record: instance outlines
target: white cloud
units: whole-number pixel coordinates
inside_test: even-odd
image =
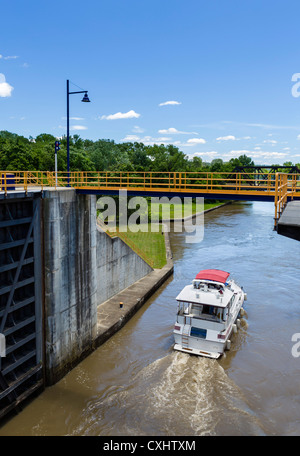
[[[280,125],[267,124],[259,123],[240,123],[240,125],[243,125],[251,127],[255,127],[265,129],[284,129],[294,129],[298,128],[296,126]]]
[[[207,157],[211,159],[220,154],[216,151],[208,151],[206,152],[196,152],[192,154],[189,154],[189,158],[198,157]]]
[[[180,105],[181,103],[182,102],[174,101],[165,101],[167,102],[160,103],[159,106],[174,105]]]
[[[176,128],[170,127],[171,128],[159,130],[158,132],[162,134],[196,134],[196,135],[199,133],[193,132],[186,132],[177,130]]]
[[[300,140],[300,133],[297,137],[298,140]]]
[[[253,156],[253,155],[260,156],[261,156],[261,151],[254,151],[246,150],[242,149],[244,150],[232,150],[228,152],[223,154],[223,157],[229,158],[238,157],[242,155]]]
[[[9,84],[6,81],[4,74],[0,73],[0,97],[10,97],[12,93],[13,87]]]
[[[264,140],[263,143],[276,144],[278,143],[276,142],[278,141],[274,140],[268,139],[270,140]]]
[[[205,144],[206,142],[206,140],[202,138],[192,138],[187,141],[187,145],[193,146],[199,144]]]
[[[217,141],[225,141],[232,140],[234,141],[238,139],[236,137],[232,135],[227,135],[229,136],[224,136],[216,138]]]
[[[254,158],[266,159],[271,158],[282,158],[288,155],[287,153],[281,152],[272,152],[260,150],[250,151],[252,150],[232,150],[229,152],[222,155],[225,157],[231,158],[234,157],[238,157],[245,154],[245,155],[249,156],[253,159]]]
[[[132,130],[134,133],[143,133],[145,130],[142,128],[138,126],[134,126]]]
[[[71,130],[87,130],[87,127],[86,126],[78,125],[73,125],[75,126],[71,126],[70,129]]]
[[[9,119],[17,119],[21,120],[21,121],[26,119],[26,117],[24,116],[19,117],[15,116],[10,116]]]
[[[2,59],[7,60],[12,59],[16,59],[19,57],[14,55],[15,56],[4,56],[0,54],[0,59],[4,58]]]
[[[159,133],[164,134],[178,134],[179,132],[176,128],[172,128],[172,127],[168,129],[162,129],[158,131]]]
[[[104,115],[100,118],[102,119],[111,120],[125,119],[134,118],[138,118],[141,116],[133,110],[131,110],[125,113],[119,112],[109,115]]]
[[[171,138],[167,137],[162,137],[154,138],[150,136],[147,136],[141,137],[137,135],[127,135],[120,141],[129,142],[140,142],[144,144],[145,145],[150,145],[159,144],[157,145],[164,144],[170,144],[172,143]]]
[[[262,156],[266,158],[281,158],[286,156],[290,154],[286,153],[280,152],[268,152],[262,151],[260,156]]]
[[[129,142],[140,142],[141,140],[139,136],[135,135],[127,135],[120,141]]]
[[[251,139],[251,136],[246,136],[239,138],[238,138],[233,135],[229,135],[225,136],[222,136],[215,139],[218,141],[228,141],[233,140],[231,141],[247,140]]]

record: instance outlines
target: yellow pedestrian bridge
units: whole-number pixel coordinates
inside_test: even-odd
[[[153,196],[164,196],[197,197],[233,200],[268,201],[273,201],[275,206],[275,227],[287,203],[292,200],[300,198],[300,174],[266,173],[260,172],[248,173],[188,172],[135,172],[99,171],[84,172],[80,171],[64,172],[32,171],[2,171],[0,192],[5,196],[10,192],[17,191],[27,192],[34,188],[43,191],[48,188],[70,187],[75,188],[78,193],[91,194],[106,194],[117,195],[121,191],[126,191],[128,195]]]

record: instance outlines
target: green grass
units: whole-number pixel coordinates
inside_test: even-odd
[[[138,250],[142,251],[146,258],[144,258],[145,260],[150,259],[152,268],[162,268],[166,263],[166,250],[163,232],[162,231],[162,226],[159,226],[159,232],[151,232],[151,225],[149,224],[148,226],[144,226],[144,229],[148,232],[133,232],[128,230],[125,234],[125,236],[123,239],[126,243],[126,238],[128,238],[135,246],[129,245],[139,253]],[[122,232],[120,236],[122,238]],[[137,249],[134,248],[136,245]]]
[[[128,241],[128,245],[139,254],[154,268],[162,268],[166,263],[166,251],[164,237],[161,224],[159,227],[159,232],[151,231],[151,225],[150,223],[146,225],[139,225],[142,231],[134,232],[127,230],[124,234],[120,233],[115,233],[118,235],[124,240],[124,242]],[[197,205],[194,201],[190,204],[185,206],[185,213],[183,210],[181,204],[176,205],[163,204],[161,209],[157,204],[151,204],[151,212],[152,218],[161,220],[162,218],[167,219],[181,218],[190,215],[212,208],[221,204],[220,202],[210,203],[204,203],[204,205]]]
[[[206,203],[197,205],[194,201],[188,204],[186,203],[183,207],[183,204],[173,204],[171,205],[167,203],[163,204],[153,203],[151,205],[151,217],[155,218],[159,218],[159,220],[165,219],[166,220],[170,220],[178,218],[182,218],[211,208],[217,206],[221,204],[220,202],[210,203]]]

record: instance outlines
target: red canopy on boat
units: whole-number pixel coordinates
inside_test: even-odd
[[[225,283],[230,274],[231,273],[229,273],[225,271],[214,269],[206,269],[208,270],[203,270],[198,273],[196,277],[196,279],[209,280]]]

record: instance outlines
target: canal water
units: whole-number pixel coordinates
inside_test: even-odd
[[[300,435],[300,390],[299,386],[300,364],[300,351],[292,340],[294,334],[300,333],[300,243],[278,235],[273,229],[273,203],[244,203],[235,203],[205,214],[204,240],[196,243],[186,243],[185,233],[170,233],[174,262],[174,274],[121,331],[100,347],[57,384],[47,389],[15,417],[6,422],[0,429],[0,435],[80,435],[127,436],[266,435]],[[232,348],[221,360],[211,360],[173,351],[173,327],[177,307],[175,297],[186,284],[190,283],[199,270],[208,268],[215,268],[227,270],[244,288],[248,295],[245,305],[246,314],[239,332],[232,337]]]

